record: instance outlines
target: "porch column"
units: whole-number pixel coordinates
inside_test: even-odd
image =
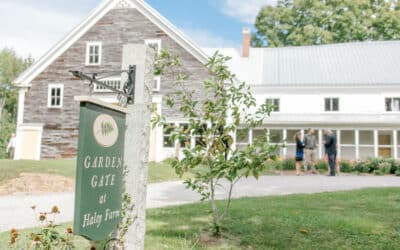
[[[287,154],[287,148],[286,146],[287,142],[286,144],[287,136],[287,129],[284,129],[283,132],[283,138],[282,138],[284,142],[284,146],[285,145],[282,149],[282,157],[283,159],[286,158]]]
[[[319,129],[318,132],[318,153],[319,159],[322,159],[323,157],[323,148],[322,141],[323,133],[322,129]]]
[[[233,139],[233,143],[231,147],[233,149],[231,150],[236,150],[237,146],[236,148],[237,138],[236,140],[237,133],[237,129],[233,132],[232,131],[230,135],[231,135]]]
[[[194,149],[196,145],[196,139],[192,132],[191,132],[190,147],[192,149]]]
[[[23,122],[24,113],[24,109],[25,95],[27,91],[27,88],[20,88],[18,94],[18,101],[17,118],[17,125],[22,124]]]
[[[393,131],[393,139],[392,137],[393,144],[392,142],[393,150],[393,158],[396,159],[398,158],[398,151],[397,136],[398,131],[395,128]]]
[[[378,130],[376,129],[375,128],[373,132],[374,146],[374,156],[375,158],[379,156],[378,145],[379,141],[378,143]]]
[[[336,134],[337,140],[337,158],[340,159],[341,157],[341,130],[338,129]]]
[[[175,153],[175,158],[176,156],[179,160],[180,158],[180,143],[178,139],[175,139],[174,143]],[[179,123],[177,122],[175,122],[174,125],[179,128]]]
[[[156,126],[156,127],[152,129],[154,130],[156,139],[155,137],[154,153],[154,159],[156,162],[160,162],[165,159],[162,158],[163,152],[162,154],[163,148],[163,126]],[[153,96],[152,101],[156,106],[156,108],[155,113],[159,115],[163,114],[162,113],[162,96]]]
[[[359,129],[356,129],[355,132],[355,158],[356,160],[360,159],[359,148]]]

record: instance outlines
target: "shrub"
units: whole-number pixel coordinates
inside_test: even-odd
[[[370,158],[366,163],[366,164],[369,168],[369,172],[374,172],[374,171],[379,169],[379,166],[380,164],[385,162],[387,160],[383,158]]]
[[[358,161],[354,164],[353,168],[355,172],[356,171],[361,173],[362,162]]]
[[[282,162],[284,161],[280,160],[274,160],[276,161],[269,160],[266,169],[277,170],[281,170],[282,168]]]
[[[357,171],[361,173],[370,173],[370,166],[368,161],[360,161],[356,163],[354,167],[354,170]]]
[[[394,159],[390,159],[391,167],[390,173],[392,174],[396,174],[394,173],[398,170],[400,170],[400,161],[398,161]]]
[[[400,170],[396,170],[395,174],[396,176],[400,176]]]
[[[384,174],[390,174],[391,172],[392,164],[390,162],[386,161],[385,162],[381,162],[378,166],[379,169],[378,170],[382,172]],[[376,171],[375,169],[374,171]]]
[[[348,173],[352,172],[354,170],[353,165],[350,161],[340,161],[340,164],[339,162],[341,172]]]
[[[316,160],[316,169],[319,170],[328,170],[328,165],[326,161],[322,160],[318,160],[317,162]]]
[[[281,170],[282,168],[282,161],[280,160],[273,160],[269,159],[269,161],[268,159],[265,165],[265,171],[264,169],[263,174],[268,173],[270,171],[274,172],[276,170]]]
[[[369,163],[364,163],[364,164],[361,169],[361,172],[364,173],[371,173],[373,171],[368,164]]]
[[[353,171],[357,171],[361,173],[374,173],[375,170],[380,170],[382,173],[387,174],[395,174],[396,170],[400,170],[400,162],[395,160],[396,159],[380,158],[371,158],[365,161],[360,161],[355,164],[353,168]]]
[[[294,159],[287,158],[289,159],[284,159],[281,164],[281,169],[284,170],[295,170],[296,168],[295,164],[296,164]]]
[[[365,173],[372,173],[376,175],[391,174],[396,174],[397,171],[400,175],[400,161],[394,159],[382,158],[369,158],[371,159],[355,162],[353,161],[343,160],[339,162],[341,172],[346,173],[352,173],[356,174]],[[284,170],[295,170],[295,160],[290,158],[280,161],[270,161],[271,169]],[[328,170],[328,163],[323,160],[316,160],[316,170]]]

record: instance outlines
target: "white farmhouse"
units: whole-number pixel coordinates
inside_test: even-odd
[[[224,55],[232,57],[229,66],[239,79],[251,85],[254,94],[258,102],[262,103],[268,100],[276,106],[275,110],[264,126],[267,130],[272,143],[287,141],[287,147],[281,150],[281,157],[293,157],[295,148],[292,137],[298,131],[306,132],[308,128],[316,129],[319,141],[319,158],[323,157],[324,151],[322,144],[324,128],[330,128],[336,133],[338,140],[338,156],[342,159],[364,159],[370,157],[387,157],[400,158],[400,41],[361,42],[327,45],[274,48],[249,48],[249,31],[244,29],[243,38],[243,51],[227,48],[217,49],[205,49],[209,55],[218,50]],[[243,145],[248,143],[265,131],[261,129],[252,131],[243,138],[237,138],[237,145]]]

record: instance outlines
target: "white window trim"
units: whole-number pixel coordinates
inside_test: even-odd
[[[49,84],[48,87],[48,100],[47,104],[48,108],[62,108],[63,106],[63,101],[64,93],[63,89],[64,85],[62,84]],[[58,106],[52,106],[51,103],[51,90],[54,88],[59,88],[61,89],[60,94],[60,105]]]
[[[176,146],[176,142],[172,143],[174,144],[169,146],[167,145],[171,142],[169,142],[169,138],[167,142],[165,141],[165,137],[170,137],[172,133],[172,132],[168,134],[165,133],[165,125],[163,127],[163,140],[162,142],[163,148],[170,148],[168,149],[175,148]],[[179,126],[179,123],[173,122],[166,122],[165,124],[170,125],[168,124],[173,124],[175,126]]]
[[[338,97],[325,97],[323,100],[324,112],[331,113],[335,113],[340,112],[341,107],[340,106],[340,98]],[[338,110],[332,110],[333,108],[333,99],[338,99]],[[330,100],[330,104],[331,110],[326,110],[325,104],[325,100],[328,99]]]
[[[385,97],[384,100],[384,105],[385,105],[384,107],[385,113],[391,113],[389,114],[396,113],[400,113],[400,109],[399,111],[395,111],[393,110],[394,108],[394,99],[400,98],[398,97]],[[391,99],[391,107],[392,111],[387,111],[386,108],[386,99]]]
[[[94,84],[93,92],[94,91],[96,93],[102,93],[109,92],[113,92],[112,90],[108,89],[97,89],[97,84]],[[106,77],[108,78],[104,78],[97,81],[118,81],[122,82],[121,81],[121,77]],[[123,86],[122,87],[122,83],[121,83],[120,84],[120,89],[118,90],[122,90]]]
[[[152,44],[156,44],[158,45],[158,49],[157,53],[160,53],[161,51],[161,39],[146,39],[145,42],[146,45]]]
[[[164,127],[162,127],[162,143],[161,143],[163,148],[166,149],[175,149],[177,145],[180,142],[176,141],[175,142],[173,146],[165,146],[165,140],[164,142],[165,136],[170,136],[170,134],[165,134],[164,129]],[[189,125],[189,121],[170,121],[165,123],[166,124],[174,124],[174,126],[179,127],[186,124]],[[195,137],[193,134],[190,139],[191,142]]]
[[[157,86],[154,88],[152,88],[152,91],[160,91],[160,83],[161,79],[160,76],[155,76],[153,82],[154,80],[157,81]]]
[[[87,42],[86,45],[86,65],[89,66],[97,66],[101,65],[102,59],[102,42]],[[90,46],[99,46],[99,59],[98,63],[90,63],[89,60],[89,51]]]
[[[274,101],[277,100],[278,100],[279,105],[277,106],[278,110],[278,111],[273,110],[270,112],[277,113],[281,112],[281,98],[277,97],[267,97],[265,100],[267,103],[269,99],[270,100],[272,101],[272,105],[274,105]]]

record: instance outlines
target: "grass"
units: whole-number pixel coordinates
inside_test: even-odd
[[[295,195],[237,199],[233,201],[230,213],[225,225],[225,239],[217,245],[204,245],[199,239],[209,226],[209,203],[202,203],[158,209],[147,209],[147,221],[145,246],[146,250],[165,249],[400,249],[400,188],[385,188],[383,189],[368,189],[353,191],[314,194],[310,195]],[[8,233],[1,233],[0,238],[0,245],[4,245],[8,239]],[[87,249],[87,243],[80,238],[79,249]]]
[[[75,160],[53,160],[31,161],[25,160],[21,161],[5,160],[0,160],[0,183],[10,179],[17,178],[22,172],[29,173],[38,173],[55,174],[73,178],[75,177]]]
[[[209,247],[205,249],[367,249],[400,249],[400,188],[387,188],[385,189],[368,189],[356,191],[314,194],[310,195],[296,195],[256,198],[248,198],[236,200],[232,203],[230,216],[225,225],[228,238],[222,246]],[[204,249],[197,241],[201,232],[208,226],[206,213],[209,209],[209,204],[196,204],[148,211],[146,249]]]
[[[52,160],[30,161],[23,160],[19,161],[5,160],[0,160],[0,184],[6,181],[11,179],[16,178],[22,173],[35,173],[56,174],[64,176],[71,178],[75,178],[76,162],[75,160]],[[149,163],[149,170],[148,177],[149,183],[162,182],[164,181],[179,180],[179,177],[175,174],[174,170],[170,167],[168,159],[166,161],[159,163],[155,163],[153,162]]]
[[[153,183],[167,181],[180,180],[179,176],[175,173],[175,171],[170,165],[171,160],[166,160],[160,163],[152,162],[149,163],[149,170],[148,177],[149,183]],[[184,178],[189,177],[189,174],[187,174],[182,177]]]

